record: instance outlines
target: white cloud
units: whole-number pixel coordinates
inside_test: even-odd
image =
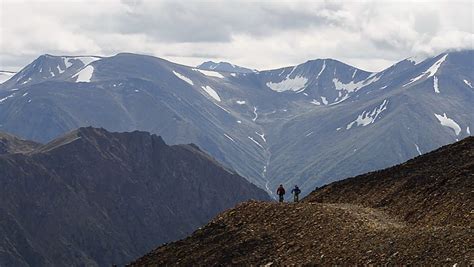
[[[149,54],[190,65],[196,65],[205,60],[215,60],[228,61],[248,67],[260,69],[274,68],[296,64],[317,58],[334,58],[370,71],[379,70],[407,57],[418,54],[435,54],[451,48],[473,48],[474,37],[472,5],[471,1],[280,1],[191,1],[117,0],[63,0],[0,0],[0,69],[13,69],[22,67],[41,54],[81,54],[112,55],[123,51]]]

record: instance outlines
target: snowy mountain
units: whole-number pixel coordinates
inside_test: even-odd
[[[9,80],[4,83],[4,86],[9,87],[16,87],[38,83],[49,80],[69,80],[73,78],[85,80],[88,68],[83,68],[87,65],[95,61],[100,59],[100,57],[92,56],[76,56],[72,57],[68,56],[54,56],[46,54],[40,57],[16,74]],[[83,72],[78,73],[79,69]]]
[[[474,122],[474,72],[473,68],[474,50],[445,53],[421,60],[411,58],[403,60],[380,72],[374,73],[364,71],[332,59],[317,59],[295,66],[278,69],[247,73],[209,71],[181,65],[154,57],[132,54],[122,54],[89,62],[75,61],[75,65],[66,68],[65,61],[72,57],[41,56],[0,87],[0,130],[9,132],[24,138],[43,142],[48,141],[74,128],[91,125],[114,131],[144,130],[161,135],[170,144],[195,143],[224,164],[234,169],[247,179],[270,192],[280,183],[290,186],[298,183],[305,194],[325,183],[393,165],[470,135]]]
[[[226,62],[221,62],[217,63],[212,61],[208,61],[201,64],[196,67],[198,69],[205,70],[222,72],[239,73],[251,73],[257,71],[255,70],[254,70],[242,67]]]
[[[0,70],[0,84],[1,84],[8,80],[14,75],[15,75],[15,72],[8,71],[4,71]]]

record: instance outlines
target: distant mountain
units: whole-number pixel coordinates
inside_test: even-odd
[[[394,167],[330,184],[313,192],[300,203],[284,204],[252,201],[240,205],[219,215],[208,224],[185,239],[159,247],[131,264],[133,266],[165,266],[179,263],[186,266],[203,265],[355,265],[473,265],[472,241],[472,211],[474,207],[472,196],[474,185],[474,136],[460,141]]]
[[[10,87],[16,87],[35,84],[48,80],[64,80],[64,77],[70,77],[76,74],[76,73],[87,65],[97,60],[101,59],[101,57],[93,56],[54,56],[47,54],[40,56],[40,57],[17,73],[9,80],[4,83],[5,86]]]
[[[11,78],[11,77],[15,75],[15,72],[8,71],[4,71],[0,70],[0,84],[4,83],[6,81]]]
[[[257,71],[255,70],[254,70],[242,67],[226,62],[219,62],[219,63],[211,61],[207,61],[197,66],[196,68],[203,70],[234,73],[251,73]]]
[[[52,141],[24,154],[10,154],[0,155],[0,266],[110,266],[114,264],[123,264],[139,256],[158,244],[175,240],[184,237],[208,221],[218,213],[248,199],[270,200],[267,194],[230,170],[226,169],[194,145],[167,146],[160,137],[145,132],[111,133],[103,129],[81,128]],[[0,137],[0,144],[5,140]]]
[[[316,59],[291,67],[247,73],[224,72],[204,70],[177,64],[155,57],[124,53],[112,57],[98,58],[85,62],[67,57],[41,56],[0,87],[0,129],[34,141],[47,142],[75,128],[91,125],[114,131],[142,130],[159,134],[169,144],[194,143],[222,163],[270,193],[281,183],[287,186],[299,185],[305,194],[311,192],[314,188],[343,178],[394,165],[470,135],[474,122],[474,68],[474,50],[441,53],[433,57],[405,59],[382,71],[374,73],[364,71],[332,59]],[[67,68],[65,62],[76,62]]]

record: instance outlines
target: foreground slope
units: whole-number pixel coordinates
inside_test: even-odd
[[[149,250],[158,243],[167,242],[181,238],[207,222],[218,213],[242,201],[250,199],[268,200],[268,195],[236,174],[226,169],[193,145],[167,146],[160,137],[145,132],[111,133],[103,129],[81,128],[55,140],[26,154],[8,154],[0,156],[0,266],[67,266],[71,265],[102,266],[125,263]]]
[[[179,264],[185,265],[268,264],[399,264],[473,264],[474,256],[472,244],[473,227],[472,220],[474,179],[474,138],[470,137],[395,167],[345,180],[314,191],[300,204],[283,204],[259,202],[248,202],[219,215],[207,225],[186,239],[162,246],[131,264],[138,266],[152,264],[162,265]]]

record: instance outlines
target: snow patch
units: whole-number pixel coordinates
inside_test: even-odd
[[[185,76],[173,70],[174,71],[172,71],[174,75],[178,77],[180,79],[191,85],[194,85],[193,81]]]
[[[203,70],[197,69],[192,69],[195,71],[201,72],[203,74],[207,76],[220,78],[224,78],[224,76],[218,72],[214,71]]]
[[[437,72],[442,63],[445,61],[448,54],[446,54],[436,62],[427,70],[416,77],[411,79],[408,83],[402,86],[403,87],[404,87],[413,83],[419,80],[425,76],[428,75],[426,78],[428,78],[434,76]]]
[[[469,136],[471,134],[469,126],[467,126],[466,131]]]
[[[329,105],[332,106],[338,104],[348,99],[349,97],[349,95],[347,94],[345,95],[339,100]]]
[[[315,99],[314,99],[310,102],[313,104],[319,106],[322,104]]]
[[[468,81],[464,79],[463,82],[471,88],[473,88],[472,84]]]
[[[217,101],[221,102],[221,99],[217,93],[212,87],[208,86],[201,86],[202,89],[210,96]]]
[[[72,58],[62,57],[62,59],[66,67],[66,69],[70,67],[71,65],[72,67],[72,63],[68,60],[72,60],[70,59]]]
[[[231,112],[223,107],[214,102],[211,103],[213,103],[221,109],[230,114]]]
[[[0,99],[0,104],[7,100],[8,99],[14,97],[16,93],[14,93],[12,94]]]
[[[83,57],[73,57],[69,59],[77,59],[81,61],[85,66],[88,65],[93,62],[101,59],[100,57],[87,56]]]
[[[314,133],[312,132],[309,133],[304,136],[308,137],[312,135]]]
[[[266,144],[265,134],[263,133],[261,134],[257,132],[254,133],[257,134]]]
[[[248,136],[249,139],[253,141],[256,145],[263,149],[264,149],[262,145],[254,139],[252,137]]]
[[[336,90],[342,90],[347,92],[348,93],[356,92],[357,91],[361,88],[370,84],[380,79],[381,78],[376,76],[377,73],[373,73],[366,79],[358,82],[350,81],[350,82],[346,84],[342,82],[341,82],[336,78],[332,79]]]
[[[235,121],[239,124],[241,124],[243,122],[239,120]]]
[[[246,101],[241,100],[237,100],[236,103],[240,105],[242,105],[246,104]]]
[[[274,91],[278,92],[291,91],[298,91],[304,88],[308,80],[307,78],[299,76],[297,76],[293,78],[288,78],[289,74],[285,79],[277,83],[269,82],[266,83],[267,87],[268,87]]]
[[[30,76],[27,80],[22,82],[21,84],[25,84],[32,80],[32,79]],[[54,77],[54,74],[53,75]]]
[[[72,77],[72,78],[77,77],[76,82],[76,83],[81,82],[90,82],[91,79],[94,71],[94,67],[92,65],[88,65]]]
[[[448,117],[447,117],[446,113],[443,113],[443,115],[441,115],[434,113],[435,117],[437,118],[441,125],[452,129],[455,133],[458,136],[461,131],[461,128],[458,123],[457,123],[452,119]]]
[[[57,65],[57,67],[59,74],[65,73],[63,72],[65,71],[61,69],[59,65]]]
[[[225,133],[224,132],[224,136],[230,140],[235,143],[235,140],[231,137]]]
[[[30,93],[27,92],[23,94],[22,97],[24,97],[28,95]]]
[[[322,103],[325,105],[329,104],[328,103],[328,102],[326,98],[327,97],[321,96]]]
[[[419,155],[423,155],[422,154],[418,145],[415,143],[415,146],[417,151]]]
[[[257,119],[258,118],[257,107],[254,107],[254,111],[253,112],[255,116],[252,120],[255,122]]]
[[[323,60],[323,65],[319,73],[317,74],[316,79],[318,79],[321,74],[322,74],[326,67],[325,60]]]
[[[357,119],[347,125],[346,128],[348,130],[352,128],[354,124],[358,124],[355,126],[366,126],[375,122],[377,118],[383,111],[387,109],[388,100],[384,100],[381,105],[376,107],[371,111],[363,111],[363,113],[359,115],[358,115]]]
[[[440,91],[439,92],[438,78],[435,76],[433,76],[433,84],[434,82],[433,86],[435,93],[438,93],[439,95]]]
[[[231,76],[236,77],[237,76],[236,73],[230,73]]]

